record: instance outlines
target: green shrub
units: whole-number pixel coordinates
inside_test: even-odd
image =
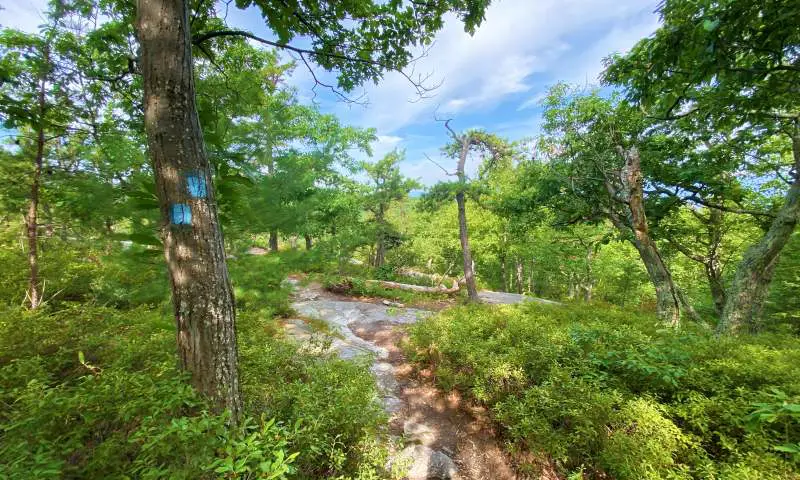
[[[240,380],[245,400],[245,414],[237,428],[231,428],[228,415],[211,413],[205,401],[197,395],[176,367],[174,320],[170,308],[159,291],[166,283],[163,269],[142,264],[140,277],[134,273],[136,251],[122,250],[101,258],[93,281],[80,283],[81,304],[64,301],[51,302],[34,312],[18,307],[0,306],[0,478],[168,478],[183,479],[228,478],[372,479],[381,474],[387,453],[381,443],[385,418],[373,380],[366,365],[298,352],[297,348],[280,339],[276,315],[289,313],[289,290],[280,285],[291,265],[283,255],[256,257],[231,264],[232,281],[237,291]]]
[[[664,408],[654,401],[643,398],[637,398],[628,401],[612,415],[609,425],[610,432],[605,440],[599,462],[613,477],[621,480],[681,478],[690,478],[687,466],[678,464],[679,454],[688,446],[688,439],[678,427],[664,415]]]
[[[797,419],[788,414],[799,402],[800,378],[795,370],[800,363],[800,345],[794,335],[773,333],[719,339],[704,327],[687,323],[679,329],[664,329],[654,317],[607,307],[527,305],[511,307],[470,306],[447,310],[414,326],[410,334],[409,357],[433,370],[437,382],[445,389],[457,388],[488,406],[515,450],[519,448],[550,456],[563,471],[605,472],[616,478],[796,478],[800,460],[793,449],[799,440]]]

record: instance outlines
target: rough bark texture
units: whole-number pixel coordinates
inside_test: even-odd
[[[785,197],[784,204],[778,212],[768,230],[761,240],[746,251],[739,265],[718,326],[718,333],[736,333],[742,330],[754,331],[758,329],[759,319],[777,261],[783,248],[789,240],[800,218],[800,127],[796,120],[792,140],[794,163],[794,179]]]
[[[38,118],[36,150],[31,186],[31,193],[28,211],[25,218],[28,247],[29,283],[27,294],[31,309],[36,309],[41,302],[42,295],[39,284],[38,251],[38,213],[39,195],[45,143],[44,118],[46,105],[45,90],[46,85],[44,76],[40,80],[38,95]]]
[[[149,153],[153,166],[164,226],[163,235],[177,329],[177,343],[181,366],[190,373],[192,384],[210,399],[217,410],[229,409],[237,419],[242,409],[238,377],[234,301],[226,263],[222,234],[219,225],[210,169],[204,146],[196,108],[187,3],[183,0],[139,0],[136,26],[141,48],[141,62],[144,90],[144,115]],[[189,189],[189,176],[205,184],[204,193]],[[176,206],[184,214],[175,215]],[[187,222],[186,210],[192,214]]]
[[[625,160],[625,166],[621,173],[621,179],[623,186],[622,194],[627,206],[628,227],[633,231],[633,242],[645,266],[651,281],[656,291],[656,307],[658,317],[667,324],[678,325],[680,318],[680,298],[670,272],[649,232],[644,206],[643,189],[643,182],[639,152],[635,146],[627,150],[619,149]]]

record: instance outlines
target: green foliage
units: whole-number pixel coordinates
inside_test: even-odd
[[[264,478],[378,478],[387,454],[377,441],[385,420],[368,366],[302,353],[279,338],[275,315],[288,313],[288,290],[280,285],[288,270],[308,265],[297,252],[233,261],[231,271],[239,302],[238,331],[242,386],[246,403],[246,415],[236,428],[230,428],[227,414],[214,414],[178,370],[174,350],[174,327],[169,308],[163,308],[165,288],[160,266],[141,263],[140,253],[134,248],[112,252],[91,269],[93,281],[80,283],[83,305],[56,300],[33,313],[12,305],[0,309],[0,478]],[[143,294],[154,281],[158,285],[149,301]],[[92,297],[108,306],[91,304]],[[137,264],[141,275],[132,274]]]
[[[764,334],[742,338],[718,338],[700,326],[688,325],[679,330],[661,329],[655,317],[603,307],[575,307],[528,304],[517,307],[459,307],[425,320],[412,328],[410,353],[416,361],[432,368],[437,382],[445,389],[457,388],[488,405],[514,447],[549,456],[566,472],[582,468],[623,479],[656,478],[757,478],[746,472],[759,472],[760,478],[789,478],[800,466],[793,451],[797,437],[796,405],[800,384],[793,372],[800,356],[795,337],[784,334]]]
[[[371,0],[360,0],[334,4],[312,0],[304,0],[295,4],[283,6],[262,0],[238,0],[235,5],[241,9],[251,6],[258,7],[268,26],[276,35],[280,43],[288,43],[296,37],[309,36],[315,62],[325,69],[339,71],[338,83],[341,88],[348,91],[367,80],[378,82],[386,70],[400,70],[413,59],[412,46],[429,45],[433,40],[435,33],[444,26],[444,13],[451,11],[463,21],[466,32],[473,33],[484,17],[484,12],[489,4],[489,0],[450,0],[434,3],[420,2],[409,5],[399,2],[378,2]]]

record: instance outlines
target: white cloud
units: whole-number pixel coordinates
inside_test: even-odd
[[[526,109],[533,108],[537,107],[541,101],[545,99],[547,95],[546,91],[541,91],[518,106],[517,111],[521,111]]]
[[[384,135],[377,135],[378,143],[384,145],[391,146],[395,145],[404,139],[398,136]]]
[[[360,125],[377,127],[379,131],[390,133],[418,121],[431,121],[438,105],[443,112],[456,112],[493,105],[510,95],[533,90],[543,90],[542,81],[551,82],[555,74],[564,76],[566,80],[595,76],[601,70],[601,58],[613,50],[627,48],[637,39],[653,30],[657,19],[652,13],[657,0],[536,0],[506,0],[491,4],[485,21],[472,38],[464,33],[460,22],[450,16],[427,57],[421,59],[416,66],[417,72],[434,72],[434,77],[445,82],[435,91],[436,97],[412,103],[407,100],[413,97],[413,87],[399,74],[389,73],[379,85],[367,87],[370,103],[366,109],[347,109],[341,105],[335,108],[347,119]],[[602,28],[613,29],[611,34],[603,36]],[[591,46],[586,50],[576,51],[583,44]]]
[[[39,30],[38,26],[45,23],[44,13],[47,9],[47,4],[46,0],[0,0],[0,26],[18,29],[30,33],[36,32]]]

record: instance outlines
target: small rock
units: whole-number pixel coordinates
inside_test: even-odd
[[[400,308],[405,308],[405,305],[401,303],[389,301],[390,300],[383,300],[382,303],[387,306],[391,307]]]
[[[426,445],[432,445],[437,439],[437,433],[432,428],[427,425],[410,420],[408,420],[404,423],[403,430],[404,434],[408,440]]]
[[[398,387],[398,383],[394,375],[393,366],[386,362],[377,362],[372,365],[371,370],[376,379],[379,389],[385,394],[389,394],[395,391]]]
[[[407,447],[395,457],[390,460],[390,468],[399,472],[406,473],[407,480],[448,480],[456,478],[457,473],[457,469],[452,459],[443,453],[422,445],[416,445]]]
[[[387,395],[382,398],[381,401],[385,411],[390,414],[393,414],[397,412],[402,409],[403,403],[400,399],[396,397],[391,395]]]

